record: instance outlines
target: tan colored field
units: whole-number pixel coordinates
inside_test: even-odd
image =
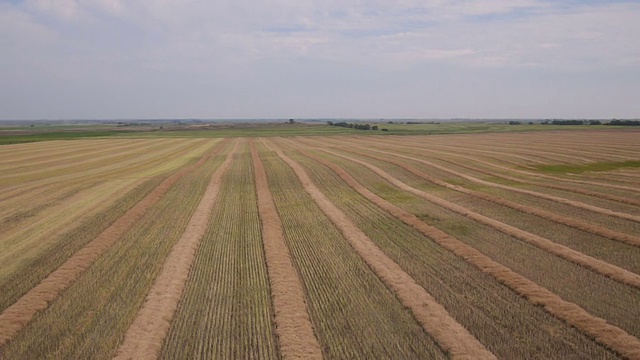
[[[334,136],[208,139],[100,139],[0,145],[0,359],[135,359],[282,358],[373,359],[474,358],[640,359],[640,166],[640,131],[550,132],[416,136]]]

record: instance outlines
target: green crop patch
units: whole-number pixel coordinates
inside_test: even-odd
[[[120,133],[113,131],[79,131],[77,132],[46,132],[31,134],[26,134],[16,135],[10,134],[4,135],[0,135],[0,145],[4,145],[35,142],[57,140],[68,140],[84,138],[99,137],[105,137],[114,135]]]
[[[578,174],[586,172],[598,172],[611,171],[623,168],[640,168],[640,161],[625,161],[623,162],[597,162],[593,163],[576,165],[572,164],[552,165],[545,165],[537,166],[536,169],[542,172],[553,173],[571,173]]]

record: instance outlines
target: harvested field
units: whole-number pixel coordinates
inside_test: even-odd
[[[275,138],[120,138],[41,142],[0,146],[0,359],[43,358],[211,359],[484,358],[640,359],[640,171],[635,165],[640,159],[640,131],[590,131],[487,134],[461,134],[422,136],[306,136]]]

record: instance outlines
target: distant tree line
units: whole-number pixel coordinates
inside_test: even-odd
[[[601,125],[602,123],[601,121],[597,120],[559,120],[555,119],[553,120],[547,120],[542,122],[542,124],[547,125],[586,125]]]
[[[640,120],[619,120],[615,119],[604,125],[613,125],[632,126],[640,126]]]
[[[361,130],[377,130],[379,129],[377,125],[372,126],[368,124],[356,124],[344,122],[337,122],[327,121],[328,126],[336,126],[340,127],[351,128]],[[382,129],[382,131],[387,131],[386,129]]]
[[[608,122],[603,124],[600,120],[559,120],[547,120],[542,122],[542,124],[549,125],[547,124],[554,125],[607,125],[630,126],[640,126],[640,120],[622,120],[614,119]]]

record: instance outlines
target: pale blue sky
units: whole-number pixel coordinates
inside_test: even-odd
[[[433,1],[299,0],[246,1],[174,0],[0,0],[0,119],[227,118],[313,118],[336,117],[361,118],[640,118],[640,1],[442,0]]]

